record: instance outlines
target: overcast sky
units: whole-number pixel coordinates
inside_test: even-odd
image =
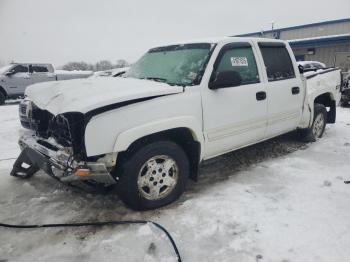
[[[122,58],[133,62],[148,49],[152,46],[173,41],[207,37],[232,35],[270,29],[270,22],[275,21],[276,28],[350,17],[350,0],[320,0],[316,1],[294,0],[289,1],[273,0],[244,0],[240,1],[228,0],[172,0],[75,0],[0,0],[0,61],[7,62],[13,60],[21,62],[51,62],[57,67],[69,61],[81,61],[94,62],[104,59],[115,61]]]

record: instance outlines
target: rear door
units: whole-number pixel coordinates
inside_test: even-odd
[[[267,80],[268,118],[267,137],[271,137],[296,129],[299,123],[302,113],[302,107],[304,96],[304,91],[303,86],[291,49],[281,42],[260,42],[259,46],[265,66],[265,72]]]
[[[241,83],[229,85],[226,87],[213,90],[209,89],[208,85],[204,87],[202,94],[203,104],[203,109],[204,131],[206,138],[206,154],[205,159],[255,142],[263,139],[265,135],[267,120],[266,86],[262,81],[258,63],[256,57],[257,50],[248,42],[240,42],[227,44],[222,47],[215,61],[211,75],[211,81],[220,73],[224,72],[229,76],[230,72],[236,75],[238,73],[241,79]]]
[[[55,75],[52,73],[50,71],[47,65],[37,64],[32,64],[30,67],[31,76],[31,80],[32,84],[43,82],[51,81],[55,81]]]

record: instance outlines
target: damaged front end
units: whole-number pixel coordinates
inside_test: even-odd
[[[40,109],[31,102],[29,115],[30,128],[36,133],[22,136],[19,140],[19,144],[22,151],[15,163],[11,175],[13,176],[26,178],[31,176],[40,169],[44,171],[49,175],[65,183],[75,183],[79,181],[88,181],[106,186],[117,183],[111,175],[109,171],[113,168],[115,161],[114,156],[103,155],[89,158],[86,155],[84,141],[84,136],[86,121],[84,114],[76,112],[62,114],[55,116],[45,110]]]

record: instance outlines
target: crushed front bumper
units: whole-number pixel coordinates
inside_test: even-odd
[[[15,163],[11,172],[12,176],[27,178],[40,169],[44,171],[49,175],[62,182],[69,183],[85,180],[96,182],[97,184],[111,185],[116,183],[116,181],[109,172],[105,164],[100,162],[79,162],[75,161],[67,149],[59,145],[52,140],[40,138],[34,135],[24,135],[19,140],[19,144],[22,151]],[[83,168],[89,172],[86,176],[76,176],[76,169]]]

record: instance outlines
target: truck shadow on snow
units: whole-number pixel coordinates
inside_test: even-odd
[[[199,179],[195,184],[198,184],[198,186],[203,187],[209,186],[213,183],[225,180],[235,175],[240,171],[244,171],[261,162],[278,157],[284,156],[295,151],[307,148],[307,143],[300,141],[298,133],[294,131],[260,143],[234,151],[218,157],[203,162],[200,168]],[[195,185],[191,187],[197,189],[197,186]]]

